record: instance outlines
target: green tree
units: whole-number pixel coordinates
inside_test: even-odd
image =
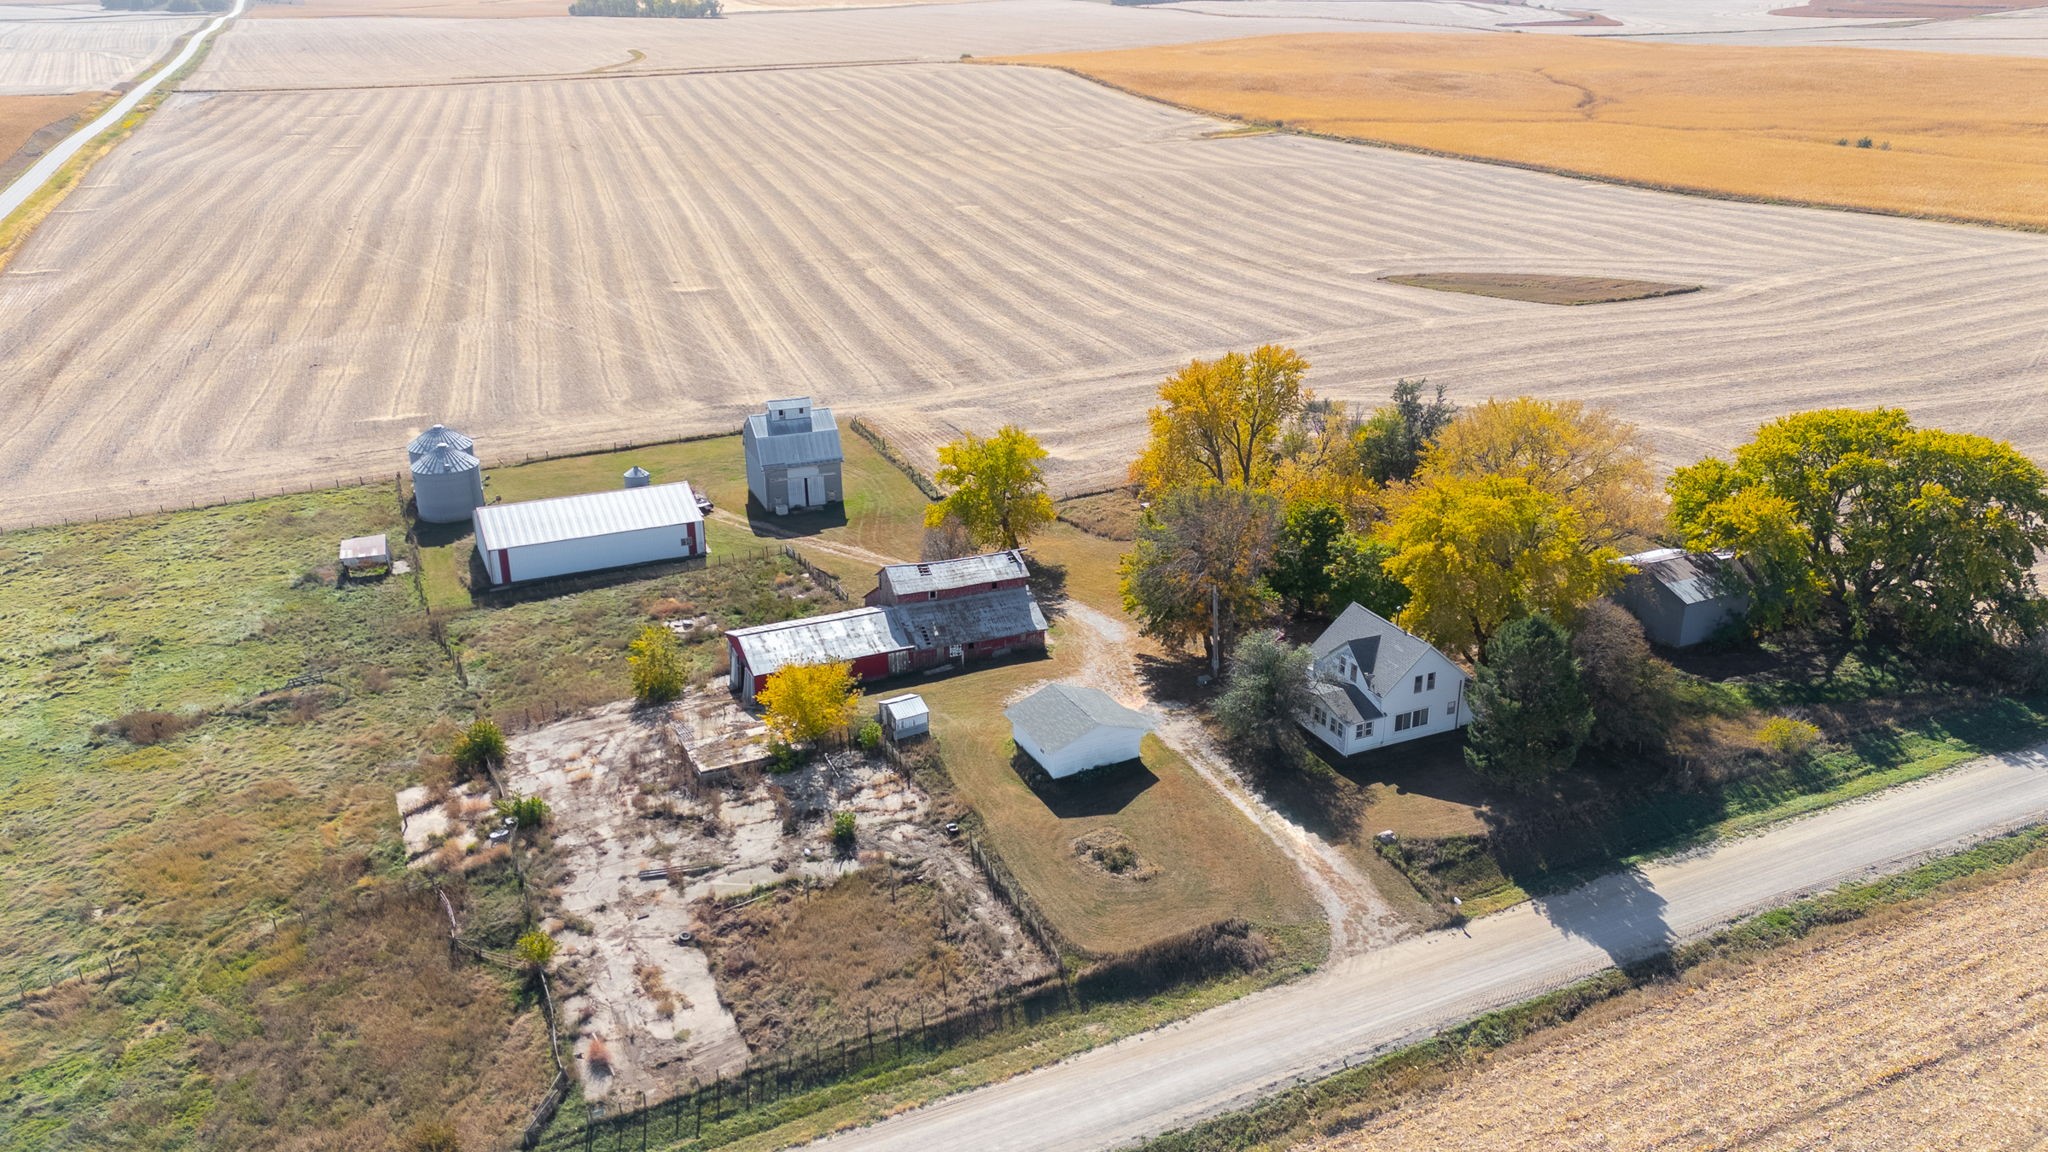
[[[1445,386],[1436,385],[1433,398],[1425,400],[1422,393],[1427,380],[1403,378],[1394,385],[1392,402],[1375,409],[1356,433],[1354,443],[1366,476],[1382,485],[1411,479],[1417,473],[1424,451],[1458,412],[1457,406],[1447,400]]]
[[[676,634],[664,624],[648,624],[629,647],[628,661],[634,698],[643,703],[660,703],[674,700],[682,694],[686,681],[686,666]]]
[[[1309,364],[1292,349],[1267,344],[1248,355],[1234,351],[1212,361],[1195,360],[1159,387],[1160,404],[1149,411],[1149,442],[1132,468],[1132,479],[1155,497],[1175,488],[1209,483],[1261,489],[1268,484],[1279,461],[1278,445],[1283,432],[1314,398],[1303,383]]]
[[[1464,756],[1472,769],[1517,791],[1532,792],[1572,764],[1594,721],[1565,629],[1542,613],[1519,617],[1501,628],[1486,647],[1486,660],[1479,665],[1469,693],[1473,719],[1468,728]]]
[[[1329,585],[1328,602],[1333,613],[1355,602],[1386,619],[1392,620],[1407,604],[1410,598],[1408,588],[1387,570],[1386,564],[1396,554],[1391,546],[1360,534],[1347,532],[1334,543],[1330,562],[1326,569]]]
[[[796,746],[842,730],[850,724],[858,710],[859,690],[851,662],[788,666],[769,675],[758,697],[764,709],[764,722],[773,741]]]
[[[1616,550],[1587,543],[1576,508],[1517,476],[1486,475],[1474,478],[1437,476],[1404,491],[1376,539],[1394,552],[1382,565],[1411,595],[1397,622],[1438,646],[1476,658],[1503,624],[1534,611],[1570,620],[1584,604],[1616,587],[1627,573]]]
[[[1980,436],[1914,428],[1902,410],[1823,409],[1766,423],[1729,463],[1710,459],[1676,472],[1669,483],[1675,521],[1690,547],[1734,549],[1758,581],[1752,592],[1767,616],[1797,617],[1804,596],[1835,609],[1856,636],[1888,624],[1912,640],[1944,646],[1979,641],[2015,643],[2041,625],[2044,614],[2032,570],[2041,549],[2048,546],[2048,475],[2009,445]]]
[[[536,930],[527,932],[519,937],[514,946],[514,952],[522,962],[535,969],[544,968],[556,954],[557,948],[556,942],[546,933]]]
[[[1279,765],[1290,762],[1303,751],[1303,739],[1297,719],[1306,713],[1313,701],[1312,678],[1313,652],[1306,646],[1290,644],[1275,630],[1257,630],[1244,635],[1232,649],[1224,691],[1219,695],[1214,706],[1215,718],[1232,745]]]
[[[938,449],[937,482],[951,490],[944,498],[926,509],[925,524],[928,529],[944,530],[950,520],[956,521],[979,548],[1018,548],[1024,539],[1053,521],[1057,512],[1046,490],[1040,464],[1049,454],[1030,434],[1013,425],[1005,425],[986,441],[970,433]]]
[[[1215,673],[1224,647],[1250,623],[1263,618],[1272,610],[1272,595],[1263,578],[1270,563],[1279,520],[1278,500],[1260,491],[1212,484],[1173,490],[1152,504],[1141,520],[1134,546],[1120,563],[1121,591],[1126,611],[1139,620],[1145,635],[1179,648],[1199,639]]]
[[[453,756],[458,766],[467,771],[474,771],[503,760],[507,752],[507,744],[501,728],[491,719],[479,717],[458,738],[453,750]]]
[[[1329,572],[1337,542],[1347,529],[1345,511],[1332,501],[1311,498],[1288,505],[1279,529],[1272,566],[1267,581],[1271,589],[1286,600],[1296,615],[1327,610],[1330,606],[1331,578]]]

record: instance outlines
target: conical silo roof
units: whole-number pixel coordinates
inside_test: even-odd
[[[481,466],[477,457],[451,443],[443,442],[429,447],[413,460],[410,467],[414,476],[453,475],[477,470]]]
[[[412,440],[407,449],[409,460],[416,460],[438,444],[448,444],[464,452],[474,453],[474,443],[471,438],[442,424],[436,423]]]

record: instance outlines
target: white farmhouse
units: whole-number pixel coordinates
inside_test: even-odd
[[[1458,728],[1470,721],[1463,697],[1467,674],[1434,647],[1358,604],[1351,604],[1313,644],[1313,703],[1300,723],[1343,756]]]
[[[763,412],[750,415],[741,431],[750,496],[765,510],[780,515],[843,502],[843,449],[832,409],[814,407],[809,396],[770,401]]]

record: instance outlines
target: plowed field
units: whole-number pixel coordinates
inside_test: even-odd
[[[0,96],[51,94],[104,90],[133,77],[167,53],[177,38],[199,26],[200,17],[156,14],[80,14],[50,15],[48,9],[9,10],[0,6]]]
[[[1376,1118],[1355,1132],[1314,1146],[1316,1152],[1485,1148],[1497,1152],[1672,1148],[1813,1149],[2039,1149],[2048,1139],[2048,873],[2036,872],[1727,976],[1695,984],[1625,1016],[1574,1030],[1522,1053],[1502,1057],[1475,1075]]]
[[[0,521],[20,521],[392,472],[409,433],[437,419],[464,426],[497,455],[726,428],[771,393],[811,393],[875,417],[913,445],[1013,418],[1047,438],[1060,484],[1117,478],[1133,453],[1155,382],[1188,357],[1277,339],[1299,345],[1327,394],[1371,402],[1403,374],[1443,380],[1460,400],[1524,391],[1610,403],[1653,433],[1670,461],[1725,447],[1797,405],[1904,403],[1924,422],[1995,433],[2048,460],[2040,299],[2048,298],[2048,238],[1995,230],[1710,201],[1281,135],[1209,140],[1217,124],[1047,70],[935,64],[677,77],[174,98],[35,234],[0,277]],[[1704,284],[1690,295],[1570,310],[1380,283],[1386,274],[1503,270]]]
[[[1682,190],[2048,228],[2048,60],[1848,49],[1751,48],[1506,35],[1316,35],[1277,37],[1052,57],[1047,61],[1174,104],[1335,135]]]

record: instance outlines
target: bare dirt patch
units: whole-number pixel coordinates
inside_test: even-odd
[[[1438,291],[1455,292],[1534,303],[1571,306],[1610,303],[1684,294],[1700,290],[1701,286],[1584,276],[1503,273],[1436,273],[1385,276],[1387,282]]]
[[[1633,1000],[1625,1014],[1603,1013],[1484,1064],[1478,1072],[1357,1123],[1355,1132],[1314,1143],[1315,1152],[1473,1148],[1561,1150],[1714,1146],[1765,1150],[1828,1147],[2016,1148],[2040,1146],[2048,1134],[2040,1107],[2040,1069],[2048,1064],[2048,971],[2042,942],[2048,930],[2048,872],[2035,872],[1769,957],[1746,970],[1706,970],[1666,993]]]
[[[1587,27],[1620,27],[1622,22],[1600,13],[1588,11],[1565,10],[1566,19],[1515,22],[1499,25],[1505,28]]]
[[[1117,828],[1103,828],[1077,838],[1072,842],[1075,853],[1086,865],[1109,875],[1134,882],[1149,880],[1158,873],[1159,868],[1141,859],[1134,844]]]
[[[872,1011],[913,1002],[935,980],[941,996],[962,979],[971,989],[1033,978],[1051,970],[951,840],[925,820],[929,805],[923,793],[881,761],[848,751],[817,758],[796,772],[769,778],[743,767],[698,779],[676,753],[679,727],[708,708],[693,697],[672,710],[615,705],[514,736],[505,776],[508,789],[548,801],[559,877],[550,894],[559,941],[564,1013],[578,1032],[575,1048],[590,1098],[665,1094],[691,1081],[733,1074],[759,1054],[794,1037],[814,1039]],[[855,814],[856,850],[843,854],[831,840],[831,817],[842,810]],[[878,899],[896,914],[877,921]],[[865,956],[867,977],[848,977]]]

